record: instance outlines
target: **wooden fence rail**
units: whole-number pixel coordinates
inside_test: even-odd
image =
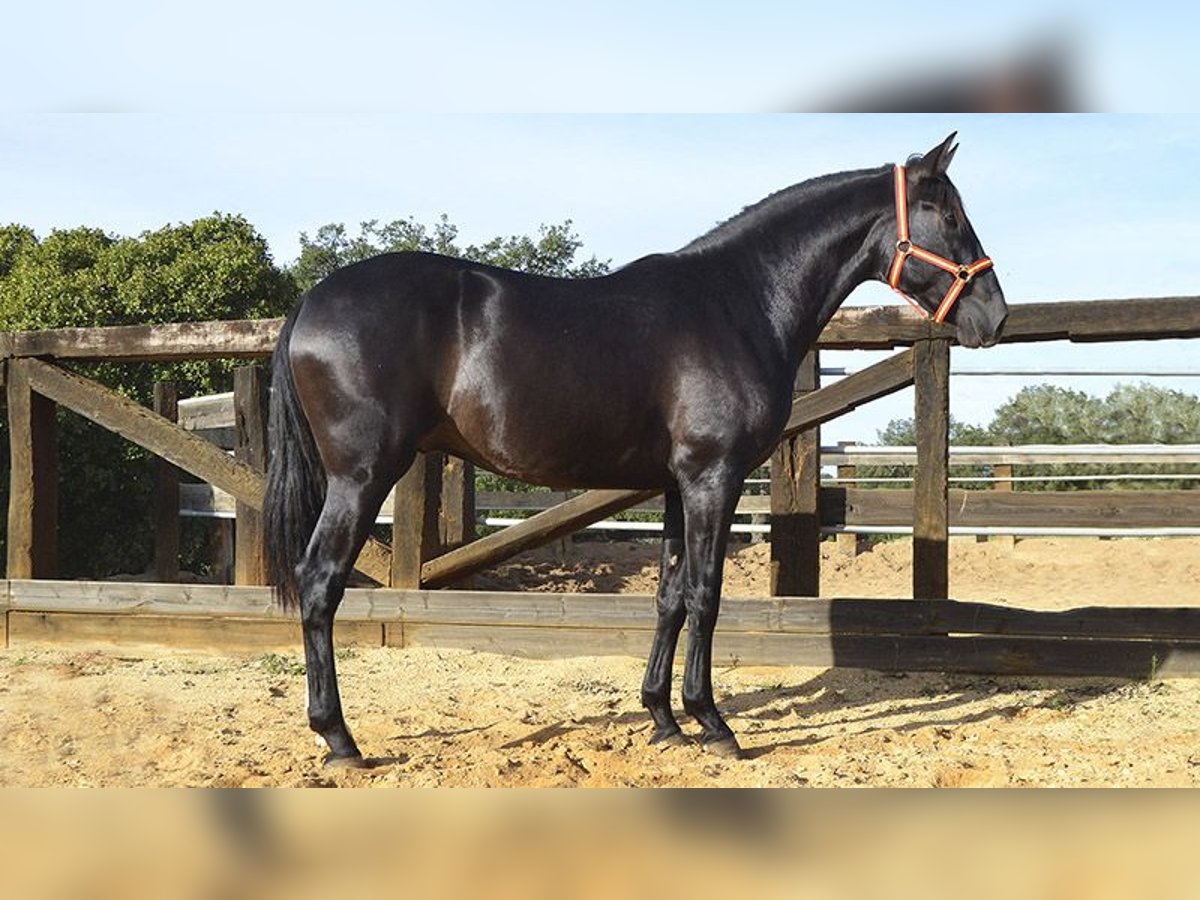
[[[726,598],[713,650],[718,665],[852,666],[885,670],[924,670],[1017,675],[1081,675],[1143,678],[1200,675],[1200,608],[1103,607],[1051,612],[955,601],[765,598]],[[340,609],[334,639],[340,644],[461,648],[543,658],[579,655],[646,655],[655,624],[654,598],[642,595],[563,594],[350,589]],[[37,581],[0,581],[0,622],[10,646],[71,642],[156,645],[256,652],[299,644],[299,622],[281,613],[266,587]]]

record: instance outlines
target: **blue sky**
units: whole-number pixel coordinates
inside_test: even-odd
[[[25,223],[44,235],[50,228],[89,225],[128,235],[217,211],[242,213],[262,231],[280,263],[296,257],[299,234],[328,222],[407,217],[430,222],[443,212],[459,225],[464,242],[535,230],[538,225],[571,218],[588,251],[617,265],[646,253],[678,247],[732,213],[781,187],[818,174],[903,160],[958,129],[962,145],[951,172],[1011,302],[1200,294],[1200,117],[1186,115],[982,116],[317,114],[193,113],[129,115],[47,115],[11,113],[0,117],[0,220]],[[1048,344],[954,352],[954,365],[962,368],[1037,366],[1194,368],[1195,348],[1184,341],[1121,346]],[[1028,379],[1005,378],[957,380],[952,400],[955,417],[981,423]],[[826,427],[823,440],[868,440],[891,418],[911,414],[911,396],[900,394]],[[889,290],[873,284],[857,291],[851,303],[896,303]],[[828,353],[825,365],[860,367],[875,355]],[[1111,388],[1113,378],[1060,380],[1099,393]],[[1158,382],[1193,391],[1200,380],[1162,380]]]
[[[127,0],[82,4],[74,0],[7,3],[0,40],[0,74],[6,87],[0,107],[8,110],[237,111],[762,111],[818,102],[857,84],[902,81],[941,65],[982,65],[1048,39],[1062,50],[1091,109],[1122,111],[1197,110],[1194,40],[1200,28],[1200,7],[1179,1],[1007,0],[1003,3],[928,2],[912,5],[866,0],[852,4],[789,3],[778,0],[618,0],[589,4],[544,0],[458,0],[451,4],[389,0],[344,0],[336,5],[316,0],[212,0],[200,5]]]

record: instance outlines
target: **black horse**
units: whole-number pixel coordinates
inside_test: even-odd
[[[820,177],[777,192],[675,252],[649,255],[603,277],[575,280],[547,278],[425,253],[385,254],[338,270],[308,292],[287,319],[274,356],[269,465],[265,513],[270,571],[283,606],[301,610],[307,669],[309,723],[330,747],[327,764],[359,765],[363,760],[342,716],[330,633],[348,576],[386,495],[420,451],[444,450],[523,481],[559,487],[663,489],[666,497],[657,628],[641,694],[656,726],[651,742],[683,740],[670,703],[671,665],[682,624],[689,623],[682,707],[701,725],[705,746],[735,756],[739,745],[714,704],[710,668],[728,530],[746,473],[772,453],[788,417],[798,363],[851,289],[868,279],[889,280],[926,313],[955,325],[959,343],[972,347],[995,344],[1008,314],[1003,294],[945,170],[956,148],[951,137],[904,168],[887,166]],[[898,218],[911,226],[897,241]]]

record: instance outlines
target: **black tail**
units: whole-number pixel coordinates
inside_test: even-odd
[[[269,459],[263,512],[268,572],[277,597],[285,609],[296,609],[300,603],[295,569],[304,554],[322,508],[326,487],[326,476],[310,428],[298,399],[288,353],[293,327],[301,305],[297,305],[283,326],[273,357],[269,420]]]

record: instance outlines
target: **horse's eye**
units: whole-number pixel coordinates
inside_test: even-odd
[[[953,227],[957,226],[957,217],[951,212],[945,212],[942,217],[944,222],[949,226]]]

